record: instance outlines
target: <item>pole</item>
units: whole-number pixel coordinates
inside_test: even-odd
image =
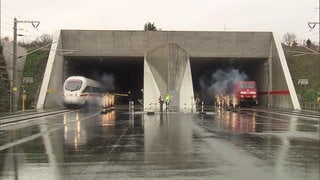
[[[269,110],[270,106],[270,93],[271,87],[270,89],[271,82],[270,82],[272,79],[272,68],[271,70],[272,66],[271,68],[272,64],[272,54],[273,48],[272,43],[271,43],[269,55],[269,57],[267,61],[267,107]]]
[[[38,21],[18,21],[15,17],[14,19],[14,24],[13,31],[14,29],[13,40],[13,50],[12,69],[12,84],[11,88],[10,93],[12,92],[12,108],[10,105],[10,113],[11,111],[16,112],[17,110],[18,92],[17,84],[18,86],[17,73],[17,48],[18,44],[17,39],[17,24],[20,23],[31,23],[34,28],[36,28],[39,26],[40,22]]]
[[[266,86],[267,96],[266,94],[266,99],[267,103],[266,101],[267,108],[269,108],[269,64],[270,54],[269,57],[267,61],[266,61],[264,65],[265,65],[266,72],[265,70],[266,78],[266,84],[267,82]]]
[[[14,26],[13,45],[13,51],[12,68],[12,72],[13,70],[12,77],[12,87],[11,91],[13,92],[12,97],[12,108],[13,112],[16,112],[17,110],[17,66],[16,68],[17,60],[17,20],[18,19],[14,18]]]
[[[2,15],[1,17],[1,0],[0,1],[0,46],[2,46],[2,42],[1,33],[1,26],[2,28],[1,24],[2,20],[1,19]]]
[[[318,23],[319,28],[320,29],[320,0],[319,1],[319,7],[318,7],[314,9],[318,9],[319,17],[318,15],[319,20],[318,18],[319,21],[317,22],[308,22],[308,25],[310,29],[311,32]],[[320,53],[320,30],[319,30],[319,34],[318,41],[319,39],[317,51],[319,51]]]
[[[23,84],[22,89],[22,99],[21,97],[22,103],[22,104],[21,108],[23,109],[21,109],[23,113],[25,111],[25,107],[26,95],[25,87]]]
[[[22,99],[21,97],[22,103],[22,110],[20,111],[24,112],[25,110],[25,95],[22,95]]]
[[[203,107],[204,109],[204,102],[202,100],[202,105],[201,110],[202,114],[204,112]]]

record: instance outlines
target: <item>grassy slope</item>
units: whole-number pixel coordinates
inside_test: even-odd
[[[303,47],[292,47],[284,46],[285,53],[289,69],[297,92],[301,97],[303,102],[304,101],[315,101],[318,91],[320,91],[320,55],[312,54],[307,54],[299,56],[295,56],[301,52],[311,53],[311,51]],[[308,79],[309,81],[309,85],[305,86],[298,85],[298,79]],[[291,52],[293,51],[298,51],[296,52]]]
[[[26,109],[29,109],[36,104],[35,100],[37,99],[40,86],[41,85],[40,83],[42,79],[49,53],[49,51],[42,51],[40,50],[28,55],[27,57],[23,76],[26,77],[33,77],[33,81],[34,80],[32,84],[26,84],[25,87],[27,96],[26,105]]]

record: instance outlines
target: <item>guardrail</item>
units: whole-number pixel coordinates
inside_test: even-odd
[[[301,109],[303,110],[307,110],[320,112],[320,103],[314,102],[300,102]]]

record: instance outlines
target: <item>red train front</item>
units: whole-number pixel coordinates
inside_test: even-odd
[[[258,103],[258,98],[257,87],[255,81],[239,81],[236,86],[236,91],[235,91],[239,105],[245,104],[248,105],[257,105]]]

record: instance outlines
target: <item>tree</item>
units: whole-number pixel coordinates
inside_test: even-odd
[[[19,45],[28,49],[34,49],[45,46],[52,43],[52,37],[50,35],[46,34],[42,34],[41,36],[31,42],[19,42]],[[50,49],[50,46],[49,47]]]
[[[31,46],[41,47],[49,44],[52,43],[52,37],[50,35],[46,34],[42,34],[40,37],[35,40],[36,41],[31,42]]]
[[[290,46],[292,42],[293,43],[296,42],[296,35],[293,33],[287,32],[283,37],[283,41],[286,45]]]
[[[52,43],[52,37],[48,34],[44,34],[40,36],[37,40],[41,46],[42,46]]]
[[[157,28],[154,23],[148,22],[146,23],[145,23],[144,27],[144,31],[158,31]]]

